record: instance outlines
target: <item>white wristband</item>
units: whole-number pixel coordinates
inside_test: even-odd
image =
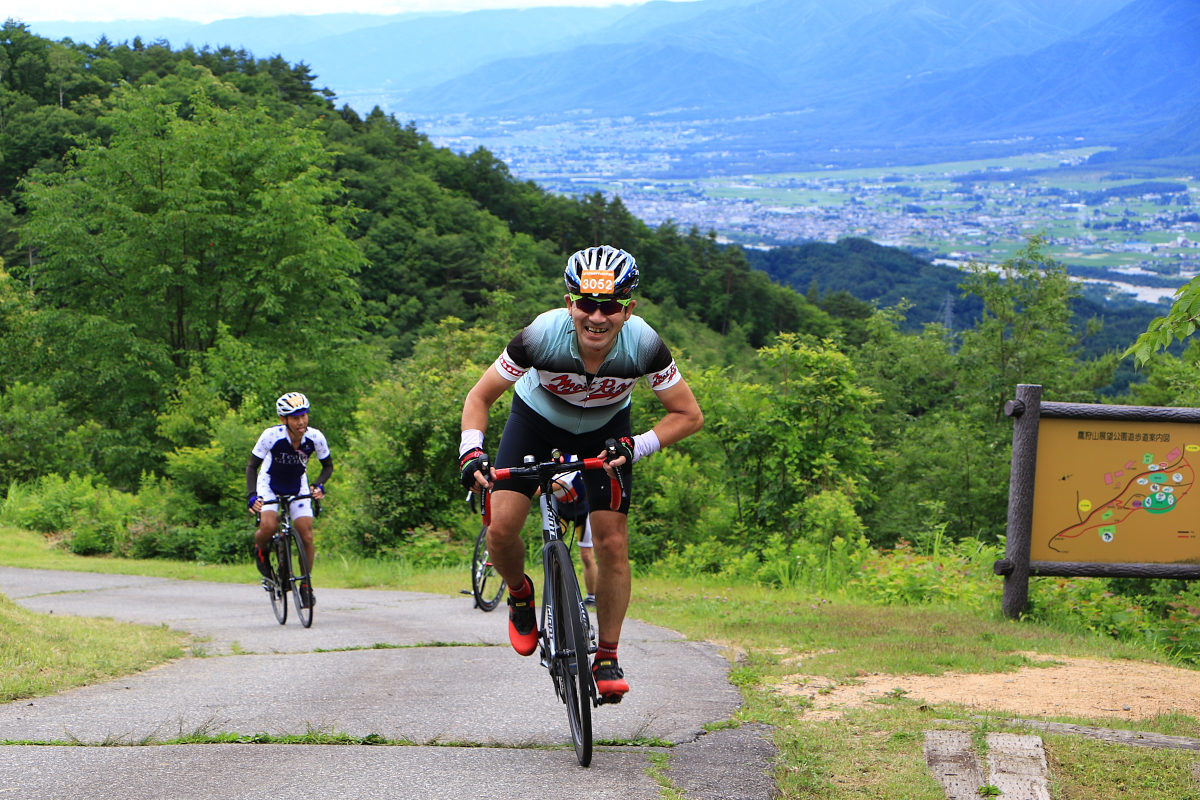
[[[633,461],[636,462],[646,456],[650,455],[659,450],[661,446],[660,441],[652,429],[644,433],[633,436],[634,445],[633,452]]]
[[[467,452],[476,448],[482,449],[484,438],[484,433],[477,429],[467,429],[462,431],[461,435],[459,453],[460,457]]]

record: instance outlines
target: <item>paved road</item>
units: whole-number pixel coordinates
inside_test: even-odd
[[[660,787],[647,772],[652,753],[668,754],[667,778],[692,800],[753,800],[774,797],[769,731],[750,727],[704,734],[703,724],[729,718],[741,702],[727,679],[728,664],[713,646],[686,641],[675,632],[630,619],[623,632],[620,657],[633,687],[625,702],[593,711],[595,740],[632,741],[644,737],[670,742],[674,747],[599,746],[588,770],[577,766],[567,731],[565,714],[535,658],[520,658],[508,646],[502,610],[488,615],[473,609],[471,599],[410,592],[320,589],[313,628],[276,624],[261,587],[129,576],[0,568],[0,591],[29,610],[167,625],[194,635],[197,655],[132,676],[43,698],[0,705],[0,742],[21,742],[0,747],[0,799],[44,800],[70,798],[138,800],[246,799],[281,794],[310,798],[458,798],[518,796],[575,796],[629,800],[660,797]],[[411,742],[397,747],[310,745],[161,745],[186,734],[303,734],[313,731]]]

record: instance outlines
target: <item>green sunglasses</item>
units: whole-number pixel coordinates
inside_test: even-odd
[[[594,313],[598,308],[604,315],[613,315],[627,308],[632,301],[631,298],[622,299],[618,298],[611,298],[601,301],[575,294],[568,294],[571,300],[579,310],[587,314]]]

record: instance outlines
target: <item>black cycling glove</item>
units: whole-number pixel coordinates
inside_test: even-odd
[[[478,490],[479,486],[475,476],[476,471],[485,472],[485,480],[487,476],[484,466],[489,460],[485,452],[479,448],[473,448],[460,456],[460,479],[464,487],[472,491]]]
[[[632,465],[634,458],[634,444],[633,439],[627,436],[623,436],[615,441],[615,444],[609,447],[609,457],[614,458],[621,456],[625,456],[627,465]]]

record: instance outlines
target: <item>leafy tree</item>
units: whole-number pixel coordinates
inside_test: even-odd
[[[863,342],[851,353],[864,386],[870,387],[881,399],[875,411],[873,429],[876,442],[892,442],[905,424],[941,406],[949,404],[954,400],[954,383],[957,376],[953,337],[944,327],[934,324],[928,325],[918,334],[905,333],[902,328],[909,303],[903,303],[896,307],[879,310],[863,321]]]
[[[778,344],[760,349],[757,358],[772,378],[768,384],[729,382],[723,391],[705,394],[706,432],[717,438],[725,452],[730,490],[737,492],[738,517],[743,525],[771,532],[785,532],[794,537],[801,528],[806,498],[833,489],[860,503],[870,495],[866,479],[875,461],[867,416],[878,401],[873,391],[860,386],[852,363],[829,342],[815,343],[791,334],[780,334]]]
[[[1018,383],[1043,384],[1049,396],[1062,401],[1094,400],[1095,389],[1110,382],[1117,360],[1109,355],[1079,367],[1078,359],[1080,336],[1073,330],[1069,302],[1080,291],[1063,266],[1046,254],[1044,238],[1034,235],[1027,240],[1026,246],[996,269],[977,263],[969,264],[965,292],[979,297],[985,306],[977,326],[963,333],[959,361],[961,368],[957,391],[962,404],[989,412],[995,420],[1001,419],[1004,402],[1011,397]]]
[[[1139,366],[1147,363],[1155,352],[1168,348],[1174,340],[1182,341],[1194,334],[1200,321],[1200,276],[1196,276],[1176,291],[1175,298],[1169,311],[1166,315],[1153,319],[1149,324],[1146,331],[1140,334],[1135,342],[1123,353],[1123,357],[1133,356]]]
[[[39,395],[36,402],[60,409],[76,426],[93,419],[98,425],[84,441],[87,449],[79,463],[100,470],[120,485],[134,486],[142,469],[152,467],[160,456],[153,440],[153,417],[149,412],[163,398],[164,386],[173,369],[163,347],[137,338],[128,325],[99,316],[65,310],[36,308],[30,290],[10,278],[0,267],[0,390],[12,390],[18,383],[33,384],[48,391],[48,396]],[[42,448],[55,448],[53,437],[43,440]]]
[[[63,403],[56,401],[49,387],[17,382],[0,391],[0,434],[7,443],[0,453],[0,469],[8,480],[27,481],[52,473],[87,473],[94,467],[89,440],[97,435],[98,427],[93,421],[80,422],[71,415]]]
[[[293,342],[346,331],[356,320],[357,296],[351,275],[362,263],[362,255],[344,234],[348,211],[334,203],[340,187],[329,178],[329,158],[316,131],[275,122],[262,111],[241,107],[226,111],[213,106],[205,92],[221,88],[211,77],[190,97],[190,117],[181,117],[179,104],[163,102],[163,91],[153,87],[118,91],[114,110],[105,118],[115,131],[107,147],[94,140],[75,150],[66,172],[24,182],[24,195],[30,211],[23,241],[37,248],[41,260],[22,271],[33,284],[38,304],[128,320],[139,337],[166,344],[177,365],[214,344],[222,323],[238,336],[261,342],[273,342],[283,329]]]
[[[1048,399],[1082,402],[1095,401],[1095,388],[1110,383],[1116,359],[1111,355],[1083,363],[1078,359],[1079,339],[1072,326],[1070,300],[1078,291],[1062,267],[1046,255],[1041,237],[1032,237],[1018,254],[995,270],[973,264],[966,289],[981,299],[984,311],[976,327],[961,333],[961,346],[952,357],[940,330],[929,327],[921,339],[907,341],[910,358],[903,358],[892,344],[894,367],[879,365],[876,374],[894,387],[883,394],[892,414],[882,422],[894,425],[879,486],[879,500],[870,511],[870,534],[875,543],[890,544],[942,525],[948,537],[993,540],[1003,535],[1006,515],[1011,424],[1003,415],[1003,403],[1013,395],[1017,383],[1043,384]],[[877,320],[872,336],[887,341],[887,329]],[[907,415],[897,404],[907,396],[916,401]]]
[[[467,392],[506,342],[506,336],[491,328],[463,329],[460,319],[446,318],[433,335],[422,339],[413,355],[399,364],[393,374],[375,382],[361,402],[347,458],[339,463],[337,496],[343,508],[353,510],[331,518],[327,530],[336,543],[352,551],[370,554],[399,551],[418,528],[429,525],[441,530],[454,529],[467,517],[458,481],[456,463],[462,402]],[[492,447],[498,439],[506,415],[501,403],[494,405],[487,435]]]
[[[1140,365],[1146,374],[1146,381],[1130,386],[1132,397],[1130,402],[1135,405],[1200,407],[1200,341],[1192,340],[1179,358],[1163,353],[1153,354]]]

